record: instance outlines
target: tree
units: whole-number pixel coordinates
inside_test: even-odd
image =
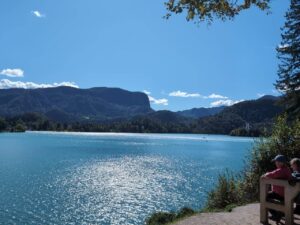
[[[243,10],[249,9],[250,7],[255,6],[262,10],[269,10],[270,0],[239,0],[241,1],[235,0],[168,0],[165,4],[167,9],[169,12],[166,16],[166,18],[170,18],[171,14],[187,13],[186,17],[188,21],[194,20],[211,22],[215,19],[219,19],[223,20],[232,19],[237,15]]]
[[[24,124],[19,123],[11,130],[14,132],[25,132],[26,130],[26,128]]]
[[[0,132],[6,130],[7,126],[7,123],[4,119],[0,118]]]
[[[278,56],[280,62],[278,72],[279,78],[276,83],[277,89],[281,91],[286,95],[284,101],[287,108],[289,114],[298,117],[300,116],[300,0],[291,0],[291,4],[289,9],[286,15],[286,21],[283,29],[281,45],[277,48]]]

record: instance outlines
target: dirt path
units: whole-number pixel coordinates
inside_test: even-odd
[[[225,213],[204,213],[193,216],[176,223],[174,224],[177,225],[258,225],[260,224],[259,215],[259,204],[251,204],[244,206],[235,208],[232,212],[228,213],[224,212]],[[295,219],[296,224],[300,224],[300,217],[296,216],[296,221]],[[277,223],[273,223],[270,220],[270,224],[274,225]],[[283,220],[281,224],[284,224],[284,220]]]

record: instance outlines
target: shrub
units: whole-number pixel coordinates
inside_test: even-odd
[[[160,212],[152,214],[152,216],[146,220],[146,224],[149,225],[163,225],[172,222],[176,219],[176,213],[163,212]]]
[[[171,223],[188,216],[190,216],[196,213],[194,210],[186,207],[184,207],[177,213],[171,212],[160,212],[152,214],[146,221],[146,224],[149,225],[163,225]]]
[[[211,211],[213,210],[224,209],[226,206],[240,202],[239,186],[239,182],[235,175],[231,173],[227,170],[224,174],[220,174],[215,188],[211,191],[208,193],[208,197],[206,205],[205,210]]]
[[[193,209],[186,207],[183,208],[177,213],[176,218],[179,219],[189,216],[190,216],[196,213]]]

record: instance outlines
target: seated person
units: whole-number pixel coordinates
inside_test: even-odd
[[[290,164],[291,166],[293,171],[292,174],[293,179],[297,181],[300,181],[300,160],[299,158],[295,158],[291,160]],[[300,195],[298,195],[296,199],[296,207],[294,211],[295,214],[300,214]]]
[[[287,160],[285,156],[281,155],[277,155],[271,162],[275,162],[276,168],[274,171],[270,172],[267,173],[262,176],[262,178],[269,179],[274,179],[291,180],[292,178],[291,172],[287,165]],[[284,187],[279,186],[275,185],[272,185],[272,190],[268,193],[267,198],[268,199],[283,201],[284,201]],[[283,215],[282,213],[274,210],[270,210],[271,215],[272,215],[270,219],[274,220],[278,222],[280,221]]]

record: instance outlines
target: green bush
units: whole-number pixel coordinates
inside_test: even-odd
[[[177,220],[190,216],[196,213],[194,210],[186,207],[183,207],[178,213],[172,212],[160,212],[152,214],[146,221],[146,224],[149,225],[163,225],[171,223],[176,221]]]
[[[270,162],[277,154],[282,154],[291,159],[295,157],[300,157],[300,119],[289,123],[286,116],[280,116],[277,120],[272,132],[272,135],[268,138],[262,138],[255,144],[253,149],[245,160],[245,167],[239,174],[233,175],[228,172],[220,175],[216,186],[208,195],[206,206],[207,209],[224,209],[229,205],[239,205],[251,202],[259,201],[259,181],[262,174],[274,169],[274,164]]]
[[[176,217],[176,213],[162,212],[157,212],[159,213],[154,213],[151,217],[146,220],[146,224],[149,225],[163,225],[175,221]]]
[[[186,207],[182,208],[178,213],[177,212],[176,219],[180,219],[185,217],[190,216],[196,213],[193,209]]]
[[[236,176],[228,171],[227,170],[224,174],[220,174],[215,188],[211,191],[208,193],[208,197],[206,205],[205,210],[212,211],[220,209],[224,209],[226,206],[230,205],[235,204],[240,201],[241,196],[239,192],[239,181]]]

